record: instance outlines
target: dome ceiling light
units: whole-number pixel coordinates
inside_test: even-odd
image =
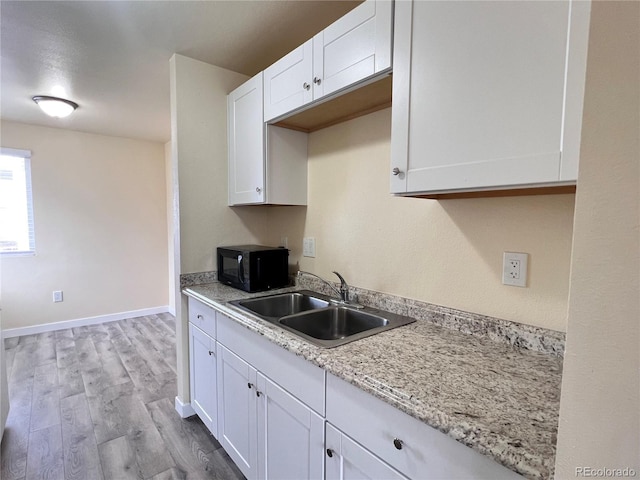
[[[63,118],[71,114],[74,110],[78,108],[78,104],[72,101],[56,97],[39,95],[31,98],[41,108],[43,112],[52,117]]]

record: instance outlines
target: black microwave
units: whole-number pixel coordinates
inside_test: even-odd
[[[217,247],[217,265],[219,282],[248,292],[255,292],[289,286],[288,267],[288,249],[280,247],[276,248],[258,245],[242,245],[238,246]]]

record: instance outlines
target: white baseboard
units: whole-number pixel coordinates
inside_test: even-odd
[[[187,418],[192,416],[196,414],[195,410],[193,408],[190,403],[183,403],[177,395],[175,398],[175,410],[177,411],[181,418]]]
[[[124,319],[169,312],[169,306],[159,306],[150,308],[91,317],[56,322],[25,327],[21,327],[2,330],[0,333],[2,338],[8,338],[26,335],[37,334],[52,331],[96,324],[112,321],[122,320]]]

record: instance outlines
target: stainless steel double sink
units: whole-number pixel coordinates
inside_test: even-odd
[[[241,300],[232,301],[231,304],[260,318],[295,334],[315,345],[327,348],[335,347],[394,328],[412,323],[415,319],[368,307],[354,306],[308,290],[297,291]]]

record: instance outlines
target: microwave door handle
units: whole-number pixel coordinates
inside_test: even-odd
[[[240,281],[243,283],[245,282],[244,271],[243,261],[243,257],[242,255],[238,255],[237,259],[238,263],[238,272]]]

